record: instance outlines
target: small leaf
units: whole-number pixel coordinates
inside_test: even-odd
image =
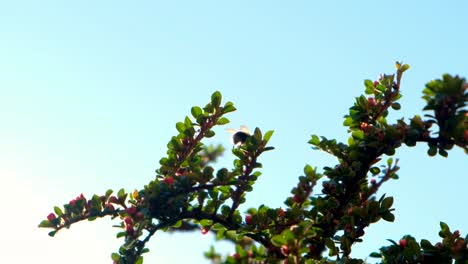
[[[448,152],[447,151],[443,149],[439,149],[439,155],[444,156],[442,157],[447,157],[448,156]]]
[[[217,91],[213,93],[211,97],[211,104],[215,107],[219,107],[221,102],[222,96],[220,92],[218,91]]]
[[[116,262],[118,262],[120,259],[120,255],[117,253],[112,253],[111,255],[111,259]]]
[[[207,138],[213,137],[215,134],[215,132],[211,130],[208,130],[206,131],[204,136]]]
[[[352,137],[356,139],[360,139],[360,140],[364,139],[364,132],[361,130],[354,130],[352,133]]]
[[[275,246],[279,247],[283,245],[287,244],[287,242],[282,235],[276,235],[272,237],[271,241]]]
[[[200,225],[202,225],[204,227],[211,226],[213,223],[213,221],[208,219],[203,219],[199,221]]]
[[[124,232],[120,232],[118,233],[117,233],[116,237],[119,238],[123,237],[128,233]]]
[[[270,146],[268,147],[266,147],[262,150],[265,151],[269,151],[274,149],[274,147]]]
[[[435,156],[437,153],[437,147],[435,146],[430,146],[430,147],[427,152],[428,155],[431,156]]]
[[[380,173],[380,169],[377,167],[372,167],[371,169],[370,167],[370,172],[374,175],[376,175]]]
[[[421,243],[421,246],[424,250],[433,249],[433,246],[432,245],[428,240],[422,239],[420,245]]]
[[[382,202],[382,207],[386,209],[390,209],[393,204],[394,200],[393,197],[389,197],[385,198]]]
[[[59,216],[63,215],[63,212],[62,212],[61,208],[60,208],[56,206],[54,208],[54,212]]]
[[[178,132],[183,133],[185,131],[186,127],[184,123],[182,122],[178,122],[176,125],[176,130],[177,128]]]
[[[232,102],[228,102],[224,105],[223,109],[223,113],[227,113],[235,111],[236,109],[233,104]]]
[[[374,84],[370,79],[369,81],[368,79],[364,81],[364,84],[366,88],[365,91],[366,94],[372,94],[374,91]]]
[[[112,191],[114,190],[110,189],[108,190],[107,190],[105,194],[106,198],[110,197],[110,195],[114,192]]]
[[[304,172],[306,176],[310,178],[310,177],[314,177],[316,172],[313,167],[307,164],[304,168]]]
[[[221,118],[217,121],[217,125],[224,125],[229,123],[230,122],[228,118],[223,117]]]
[[[400,69],[401,72],[403,72],[409,69],[411,67],[407,64],[403,64]]]
[[[264,141],[267,142],[269,141],[274,132],[273,130],[270,130],[266,132],[263,138]]]
[[[395,216],[390,212],[386,212],[383,216],[382,214],[382,219],[383,219],[389,222],[394,222],[395,218]]]
[[[203,108],[205,112],[209,113],[213,113],[214,112],[214,108],[212,104],[210,103],[209,103]]]
[[[400,110],[401,109],[401,105],[400,104],[395,102],[396,103],[394,103],[390,106],[395,110]]]
[[[202,116],[202,109],[200,107],[196,106],[195,106],[191,108],[191,112],[193,117],[196,118],[198,118],[201,114]]]
[[[387,161],[387,165],[390,167],[392,165],[393,161],[392,157],[391,159],[390,157]]]
[[[54,237],[57,232],[57,230],[55,230],[48,233],[48,235],[52,237]]]
[[[40,228],[44,228],[53,227],[53,226],[50,221],[46,220],[43,220],[39,225]]]
[[[318,136],[316,135],[312,135],[311,141],[310,139],[308,143],[312,144],[313,145],[318,146],[320,144],[320,140]]]
[[[139,256],[136,261],[135,264],[143,264],[143,257],[141,256]]]

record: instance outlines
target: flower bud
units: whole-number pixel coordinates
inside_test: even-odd
[[[48,221],[52,221],[56,219],[56,215],[54,213],[50,213],[47,217]]]
[[[253,221],[253,216],[249,214],[250,215],[246,215],[245,217],[245,221],[248,225],[252,225]]]
[[[407,247],[407,240],[405,239],[401,239],[399,242],[400,249],[401,248],[403,248]]]

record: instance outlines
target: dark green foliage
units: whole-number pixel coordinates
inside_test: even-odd
[[[428,145],[428,156],[440,155],[446,157],[454,145],[468,151],[467,85],[465,79],[448,75],[427,84],[423,97],[427,104],[424,110],[432,112],[424,119],[417,114],[407,122],[403,118],[392,124],[385,119],[391,110],[400,110],[400,84],[403,72],[410,66],[398,62],[396,75],[384,75],[377,81],[365,80],[365,95],[357,97],[343,123],[350,135],[347,142],[343,143],[313,134],[309,142],[314,149],[324,151],[336,157],[338,162],[334,167],[323,167],[322,173],[310,165],[305,165],[304,172],[286,199],[284,208],[271,208],[265,205],[245,210],[239,209],[261,174],[259,156],[274,148],[267,145],[274,131],[263,132],[257,127],[252,134],[243,131],[235,140],[233,167],[216,170],[210,165],[225,151],[222,146],[205,146],[202,140],[215,136],[214,127],[230,123],[224,115],[236,110],[232,102],[223,103],[221,92],[212,93],[210,102],[204,107],[195,106],[191,108],[191,116],[176,124],[177,135],[173,136],[167,144],[167,155],[160,159],[155,179],[140,189],[127,194],[123,188],[114,195],[111,189],[102,196],[94,195],[89,201],[82,194],[61,208],[57,207],[39,226],[53,229],[50,235],[79,221],[107,216],[120,219],[118,237],[124,237],[125,243],[111,257],[115,264],[143,263],[142,254],[148,252],[147,243],[157,231],[173,231],[201,230],[202,234],[213,232],[218,240],[227,240],[235,243],[235,254],[223,258],[213,247],[204,255],[215,263],[344,263],[352,264],[365,262],[350,257],[353,246],[363,240],[367,226],[382,220],[394,222],[393,196],[377,195],[377,191],[387,180],[398,179],[398,159],[388,158],[382,162],[383,155],[392,156],[401,145],[413,146],[422,142]],[[452,232],[445,223],[441,223],[441,241],[435,245],[426,240],[417,241],[408,235],[397,242],[389,240],[391,244],[370,255],[387,263],[468,263],[467,239],[461,237],[458,231]]]

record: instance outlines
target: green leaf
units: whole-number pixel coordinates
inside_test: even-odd
[[[393,204],[394,200],[393,197],[389,197],[385,198],[382,202],[382,207],[385,209],[390,209]]]
[[[444,222],[440,222],[441,231],[439,232],[439,236],[443,238],[448,237],[450,235],[451,235],[449,226],[445,223]]]
[[[448,152],[443,149],[439,149],[439,155],[444,156],[442,157],[447,157],[448,156]]]
[[[124,232],[120,232],[118,233],[117,233],[116,237],[119,238],[123,237],[128,233]]]
[[[113,191],[114,190],[110,189],[108,190],[107,190],[105,194],[106,198],[109,198],[110,196],[113,192]]]
[[[200,107],[196,106],[195,106],[191,108],[191,113],[194,118],[198,118],[201,114],[202,116],[202,109]]]
[[[353,124],[354,121],[352,117],[348,116],[348,118],[347,116],[343,122],[344,127],[345,126],[349,126]]]
[[[186,127],[184,123],[182,122],[178,122],[176,125],[176,130],[177,128],[178,132],[183,133],[185,131]]]
[[[254,133],[253,138],[254,138],[256,143],[260,143],[262,139],[262,133],[261,131],[257,126],[254,131]]]
[[[313,145],[318,146],[320,144],[320,140],[318,136],[316,135],[312,135],[311,141],[310,139],[308,143],[312,144]]]
[[[228,118],[223,117],[221,118],[217,121],[217,125],[224,125],[229,123],[230,122]]]
[[[383,256],[381,254],[376,252],[372,252],[369,256],[375,258],[380,258]]]
[[[180,228],[182,226],[183,222],[184,221],[180,220],[178,221],[171,227],[176,228]]]
[[[215,108],[216,106],[216,108],[220,106],[221,101],[222,97],[221,93],[218,91],[217,91],[213,93],[211,97],[211,103]]]
[[[425,250],[432,249],[434,248],[430,242],[428,240],[422,239],[420,243],[422,248]]]
[[[391,159],[390,157],[387,161],[387,165],[390,167],[392,165],[393,161],[392,157]]]
[[[136,260],[135,264],[143,264],[143,257],[142,256],[138,256],[137,260]]]
[[[223,109],[223,113],[227,113],[235,111],[236,109],[233,104],[232,102],[228,102],[224,105]]]
[[[396,103],[394,103],[390,106],[395,110],[400,110],[401,109],[401,105],[400,104],[395,102]]]
[[[286,245],[287,243],[286,239],[281,235],[276,235],[272,237],[271,241],[273,244],[274,245],[278,247],[283,246],[281,245]]]
[[[121,196],[123,198],[126,194],[124,189],[123,188],[119,190],[117,194],[117,196],[120,200]]]
[[[389,222],[394,222],[395,218],[395,217],[391,212],[387,211],[383,216],[382,214],[382,219],[383,219]]]
[[[365,91],[366,94],[373,94],[374,90],[374,84],[370,79],[369,81],[368,79],[364,81],[364,84],[366,88]]]
[[[266,132],[263,138],[264,141],[267,142],[269,141],[274,132],[273,130],[270,130]]]
[[[435,156],[437,153],[437,147],[435,146],[430,146],[430,147],[427,152],[428,155],[431,156]]]
[[[112,253],[111,255],[111,259],[114,261],[118,262],[120,259],[120,255],[117,253]]]
[[[311,166],[307,164],[304,168],[304,172],[307,177],[309,178],[314,177],[316,173],[315,169]]]
[[[210,103],[209,103],[203,108],[205,112],[209,113],[213,113],[214,112],[214,108],[212,104]]]
[[[370,172],[374,175],[376,175],[380,173],[380,169],[377,167],[372,167],[371,169],[370,167]]]
[[[44,228],[53,227],[53,226],[50,221],[46,220],[43,220],[39,225],[40,228]]]
[[[60,208],[56,206],[54,208],[54,212],[59,216],[63,215],[63,212],[62,212],[61,208]]]
[[[48,233],[49,236],[54,237],[58,230],[55,230]]]
[[[215,134],[215,132],[211,130],[208,130],[206,131],[204,136],[207,138],[210,138],[214,136]]]
[[[364,132],[361,130],[355,130],[352,132],[352,136],[353,138],[363,140],[364,138]]]
[[[200,225],[204,227],[211,226],[213,223],[213,221],[209,219],[203,219],[199,221]]]
[[[265,151],[269,151],[274,149],[274,147],[270,146],[268,147],[266,147],[262,150]]]
[[[400,69],[401,72],[403,72],[409,69],[411,67],[407,64],[403,64]]]

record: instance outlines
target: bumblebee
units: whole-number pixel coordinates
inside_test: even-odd
[[[247,127],[245,125],[241,125],[239,130],[237,130],[230,128],[229,128],[225,130],[232,134],[231,141],[231,142],[235,147],[239,147],[246,142],[247,138],[251,136],[251,134]]]

